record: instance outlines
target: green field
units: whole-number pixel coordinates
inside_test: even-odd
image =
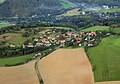
[[[112,12],[120,12],[120,8],[113,8],[109,9],[104,9],[97,12],[103,13]]]
[[[0,58],[0,66],[5,66],[7,64],[12,65],[18,63],[26,63],[26,61],[33,58],[34,56],[34,54],[29,54],[31,55],[27,55],[16,57],[4,58]]]
[[[5,36],[9,36],[8,40],[7,38],[7,43],[12,43],[16,45],[20,45],[25,42],[27,38],[23,37],[22,34],[16,33],[7,33],[3,35]]]
[[[75,3],[71,2],[68,0],[60,0],[60,2],[63,7],[67,9],[68,8],[72,8],[77,6]]]
[[[3,27],[11,26],[11,24],[0,24],[0,28],[5,28]]]
[[[113,31],[114,32],[116,33],[120,33],[120,28],[114,28]]]
[[[111,81],[120,80],[120,37],[114,36],[109,36],[111,37],[104,38],[100,44],[98,46],[91,48],[88,49],[87,52],[88,55],[92,64],[96,66],[94,66],[95,68],[94,73],[95,81]]]
[[[103,30],[108,31],[109,31],[110,27],[108,26],[92,26],[94,27],[90,27],[82,30],[80,31],[87,31],[85,32],[90,31],[95,31],[100,30],[105,31]]]
[[[71,30],[75,30],[73,28],[65,27],[44,27],[46,28],[53,29],[51,28],[56,29],[60,29]]]

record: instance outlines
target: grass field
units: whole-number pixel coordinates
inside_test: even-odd
[[[0,29],[8,26],[11,26],[11,24],[0,24]]]
[[[90,27],[82,30],[80,31],[95,31],[100,30],[105,31],[103,30],[108,31],[109,31],[110,27],[109,29],[109,26],[92,26],[94,27]]]
[[[114,32],[116,33],[120,33],[120,28],[114,28],[113,31]]]
[[[114,36],[109,36],[111,37],[104,38],[101,43],[97,46],[92,48],[89,48],[87,52],[88,55],[91,60],[91,63],[95,65],[96,68],[95,69],[94,73],[95,81],[111,81],[120,80],[120,37]]]
[[[109,9],[104,9],[97,12],[103,13],[112,12],[120,12],[120,8],[113,8]]]
[[[0,58],[0,66],[5,66],[7,64],[12,65],[18,63],[23,63],[24,61],[24,63],[29,59],[33,58],[34,56],[34,54],[28,54],[30,55],[26,55],[17,57],[3,58]]]
[[[75,3],[71,2],[68,0],[60,0],[60,2],[63,7],[67,9],[68,8],[72,8],[77,6]]]
[[[7,43],[12,43],[18,45],[22,45],[20,44],[24,43],[27,38],[23,37],[22,34],[16,33],[8,33],[1,35],[4,36],[9,36],[9,38],[5,40],[7,40]]]

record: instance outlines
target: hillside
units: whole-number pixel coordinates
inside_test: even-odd
[[[58,0],[16,0],[18,1],[14,0],[7,0],[3,2],[0,6],[0,16],[2,17],[7,16],[5,17],[9,16],[13,17],[14,16],[28,16],[36,14],[43,14],[50,13],[55,10],[57,10],[63,8],[61,4],[60,4]]]
[[[71,8],[77,6],[77,5],[72,2],[68,1],[70,0],[63,1],[65,0],[16,0],[18,1],[14,0],[4,0],[6,1],[0,0],[0,17],[8,17],[21,16],[25,16],[40,15],[45,15],[49,14],[56,13],[61,10],[68,8]]]
[[[92,3],[100,5],[120,5],[119,1],[120,3],[120,0],[69,0],[73,2],[77,2],[82,3],[80,2],[88,3]]]
[[[119,2],[120,0],[0,0],[0,17],[11,17],[20,16],[18,17],[37,15],[41,15],[56,14],[56,13],[58,14],[61,10],[64,11],[64,9],[67,9],[76,7],[82,5],[81,3],[90,4],[90,5],[94,4],[101,5],[120,5]]]

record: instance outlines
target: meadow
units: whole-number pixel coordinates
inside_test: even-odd
[[[71,2],[68,0],[60,0],[60,2],[65,9],[72,8],[78,6],[76,4]]]
[[[109,9],[104,9],[97,12],[103,13],[112,12],[120,12],[120,8],[113,8]]]
[[[120,33],[120,28],[114,28],[113,31],[114,32],[116,33]]]
[[[11,24],[0,24],[0,29],[8,26],[11,26]]]
[[[25,42],[27,38],[23,37],[22,34],[12,33],[11,32],[11,36],[9,40],[8,38],[8,43],[12,43],[18,45],[20,45]]]
[[[16,57],[2,58],[0,58],[0,66],[11,65],[17,64],[20,63],[27,63],[25,62],[31,59],[36,55],[34,54],[30,54],[28,55],[20,56]]]
[[[87,51],[88,57],[89,55],[90,60],[94,67],[94,74],[95,80],[96,82],[105,81],[111,81],[120,80],[120,65],[119,67],[120,63],[120,37],[114,36],[109,36],[111,37],[104,38],[98,46],[91,48],[90,47]]]
[[[110,27],[108,26],[95,26],[87,28],[86,28],[80,31],[86,31],[84,32],[91,31],[95,31],[100,30],[105,31],[109,31]]]

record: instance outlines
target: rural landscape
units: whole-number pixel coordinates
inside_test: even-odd
[[[120,84],[120,0],[0,0],[0,84]]]

